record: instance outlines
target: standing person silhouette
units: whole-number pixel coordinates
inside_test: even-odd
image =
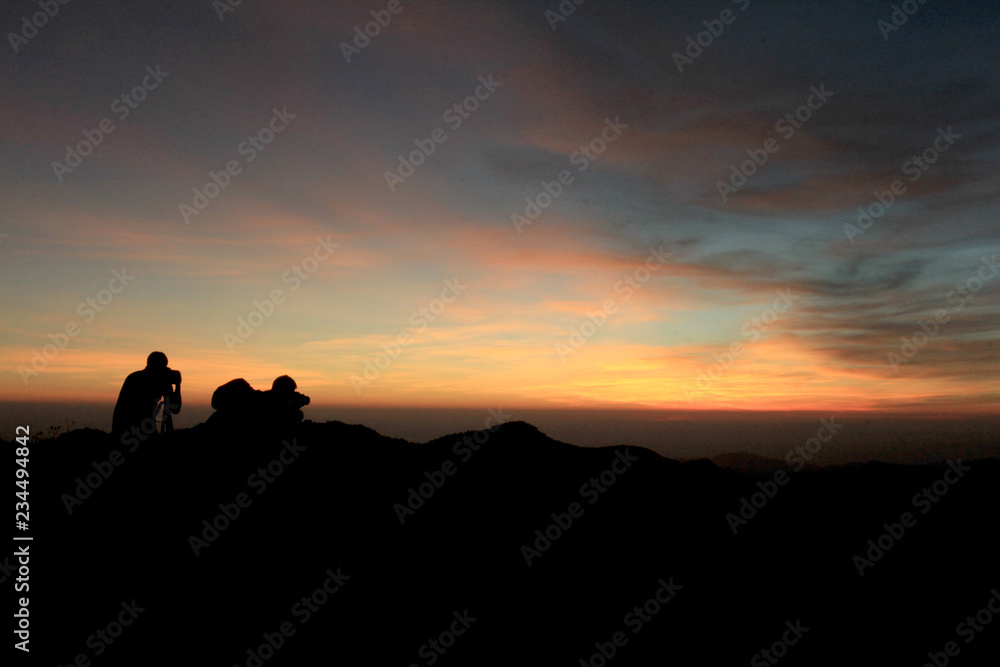
[[[171,415],[179,413],[181,406],[181,372],[169,368],[166,354],[155,350],[148,356],[146,367],[127,376],[122,387],[114,410],[112,432],[116,438],[138,427],[148,434],[155,432],[155,418],[162,400],[164,430],[172,430]]]

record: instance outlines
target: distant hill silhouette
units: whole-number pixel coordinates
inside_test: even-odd
[[[31,594],[34,659],[69,665],[82,652],[96,664],[371,665],[717,665],[772,664],[759,655],[787,636],[798,641],[779,650],[781,665],[923,665],[950,640],[961,648],[956,666],[991,664],[1000,643],[1000,617],[968,643],[956,634],[956,624],[983,608],[1000,581],[995,544],[1000,462],[979,460],[923,515],[911,499],[950,470],[948,464],[907,467],[881,464],[807,469],[792,475],[734,535],[727,517],[764,488],[783,464],[744,455],[680,463],[636,447],[581,448],[552,440],[527,423],[509,422],[493,432],[456,433],[421,445],[386,437],[360,425],[304,422],[287,442],[245,429],[236,434],[204,425],[149,439],[130,451],[100,431],[79,430],[31,446],[32,557]],[[909,510],[917,521],[860,577],[853,558]],[[143,610],[112,644],[92,637],[134,600]],[[799,639],[788,631],[797,624],[808,629]],[[102,465],[116,449],[120,465]],[[214,538],[205,522],[223,527]]]
[[[751,453],[742,452],[717,455],[709,458],[711,462],[721,468],[760,473],[772,473],[777,470],[788,467],[785,461],[766,457]]]

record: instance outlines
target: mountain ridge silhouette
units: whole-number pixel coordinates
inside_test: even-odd
[[[923,516],[911,504],[911,496],[941,478],[949,465],[816,467],[793,474],[735,535],[726,520],[770,478],[757,472],[722,468],[707,460],[679,462],[639,447],[582,448],[553,440],[526,422],[508,422],[493,431],[463,431],[420,444],[387,437],[359,424],[306,422],[283,437],[243,429],[230,433],[201,425],[144,441],[69,513],[64,498],[119,446],[101,431],[75,431],[32,445],[33,518],[45,536],[38,559],[37,626],[60,629],[59,641],[38,650],[67,665],[81,652],[104,664],[133,663],[156,645],[165,659],[180,660],[197,646],[200,660],[253,667],[253,652],[287,622],[293,631],[263,664],[301,664],[318,656],[387,664],[476,664],[577,664],[615,649],[609,665],[642,665],[672,659],[723,664],[746,661],[781,638],[786,621],[810,627],[781,664],[873,664],[923,660],[954,637],[955,623],[982,607],[997,581],[987,520],[996,511],[1000,461],[982,459]],[[85,640],[131,599],[148,610],[97,658]],[[860,577],[852,559],[909,509],[918,521]],[[295,602],[343,574],[348,577],[305,622]],[[634,613],[668,584],[681,587],[637,632]],[[442,654],[429,647],[465,611],[476,619]],[[989,655],[998,643],[988,628],[973,645],[962,645],[963,665]],[[469,455],[455,444],[486,439]],[[406,513],[412,490],[423,500]],[[172,641],[182,617],[184,642]],[[58,603],[67,600],[89,600],[85,607]],[[218,519],[236,503],[236,518]],[[960,571],[962,586],[946,583]]]

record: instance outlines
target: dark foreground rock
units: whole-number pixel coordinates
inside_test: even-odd
[[[508,423],[494,432],[459,434],[421,445],[384,437],[365,427],[304,423],[293,436],[203,426],[125,446],[96,431],[78,431],[31,446],[30,592],[30,596],[31,658],[39,664],[396,665],[897,665],[952,664],[965,666],[997,664],[1000,616],[987,608],[1000,584],[996,541],[1000,464],[992,460],[911,467],[872,464],[818,469],[738,472],[703,461],[677,463],[640,448],[579,448],[550,440],[526,423]],[[16,579],[16,557],[4,562],[5,587]]]

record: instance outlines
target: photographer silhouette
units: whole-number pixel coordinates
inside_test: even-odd
[[[276,422],[280,424],[296,424],[302,421],[304,416],[300,408],[310,403],[310,398],[296,391],[297,385],[290,376],[284,375],[275,379],[270,390],[262,392],[265,412]]]
[[[181,372],[169,368],[166,354],[154,350],[148,357],[146,367],[127,376],[122,387],[114,410],[112,432],[116,438],[137,427],[149,435],[156,431],[156,418],[162,408],[161,428],[162,432],[173,431],[172,415],[179,413],[181,406]]]

